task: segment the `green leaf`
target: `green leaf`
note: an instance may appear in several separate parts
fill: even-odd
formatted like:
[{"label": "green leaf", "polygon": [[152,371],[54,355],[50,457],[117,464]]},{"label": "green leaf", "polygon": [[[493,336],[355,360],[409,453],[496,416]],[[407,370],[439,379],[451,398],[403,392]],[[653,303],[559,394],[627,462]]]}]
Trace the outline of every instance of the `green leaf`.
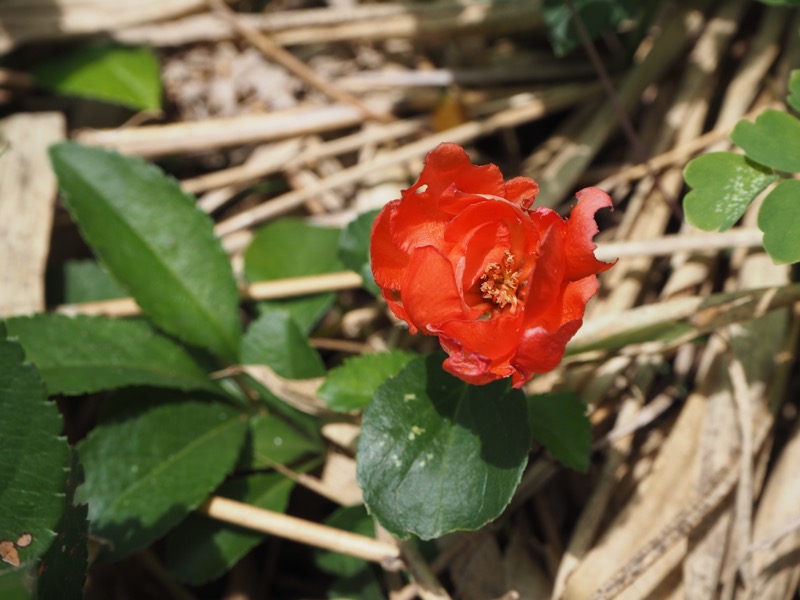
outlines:
[{"label": "green leaf", "polygon": [[790,114],[772,109],[767,109],[759,115],[754,123],[744,120],[738,122],[730,136],[733,141],[743,149],[749,158],[778,171],[791,172],[800,172],[800,120]]},{"label": "green leaf", "polygon": [[[191,514],[167,537],[166,558],[168,569],[178,580],[194,585],[199,585],[222,576],[253,548],[266,539],[265,534],[223,523],[200,514]],[[215,494],[279,513],[285,512],[294,482],[279,474],[257,474],[228,481]]]},{"label": "green leaf", "polygon": [[12,318],[6,322],[9,334],[18,338],[25,349],[29,358],[38,368],[51,394],[59,393],[73,395],[133,385],[149,385],[168,388],[219,390],[183,347],[156,332],[144,321],[129,321],[92,316],[71,317],[55,314],[41,314],[31,317]]},{"label": "green leaf", "polygon": [[309,345],[307,338],[300,330],[288,311],[273,308],[269,308],[255,321],[249,327],[244,337],[242,345],[242,364],[260,364],[267,365],[280,376],[292,379],[304,379],[322,376],[326,370],[317,351]]},{"label": "green leaf", "polygon": [[60,55],[49,55],[46,60],[33,69],[33,76],[38,85],[63,95],[77,96],[119,104],[137,110],[161,111],[161,99],[160,67],[155,53],[147,47],[132,47],[104,44],[90,44]]},{"label": "green leaf", "polygon": [[359,273],[364,281],[364,287],[376,296],[380,295],[380,289],[374,281],[371,268],[369,250],[372,225],[377,215],[381,211],[375,210],[360,214],[356,219],[349,223],[343,231],[339,241],[339,256],[345,267]]},{"label": "green leaf", "polygon": [[507,391],[507,381],[501,381],[483,386],[471,386],[444,372],[441,367],[442,355],[437,354],[412,361],[398,374],[379,388],[372,403],[365,409],[357,455],[357,475],[368,509],[387,530],[399,536],[414,534],[423,539],[431,539],[456,530],[475,530],[498,516],[509,502],[525,467],[531,442],[531,437],[524,395],[519,390]]},{"label": "green leaf", "polygon": [[395,351],[390,353],[368,354],[347,358],[342,365],[331,370],[328,374],[318,393],[319,397],[334,411],[347,412],[362,409],[371,401],[375,392],[385,380],[396,374],[409,362],[417,356],[413,352]]},{"label": "green leaf", "polygon": [[[257,232],[245,253],[245,274],[250,282],[263,281],[328,273],[342,270],[343,266],[337,256],[339,230],[312,226],[299,218],[282,218],[264,227]],[[260,306],[285,309],[293,316],[304,333],[310,332],[319,320],[328,310],[335,299],[335,293],[324,293],[295,298],[262,302]]]},{"label": "green leaf", "polygon": [[736,223],[756,196],[778,177],[769,170],[739,154],[728,152],[718,152],[699,156],[691,160],[683,172],[687,183],[692,189],[684,199],[684,209],[687,222],[694,226],[706,231],[717,230],[727,230]]},{"label": "green leaf", "polygon": [[[22,348],[17,342],[7,339],[4,327],[0,324],[0,437],[2,441],[2,458],[0,466],[0,540],[15,542],[24,534],[31,534],[31,544],[16,548],[21,562],[27,563],[42,556],[55,538],[55,529],[65,509],[65,491],[69,461],[69,450],[66,440],[60,436],[63,426],[61,416],[55,404],[47,400],[45,387],[35,368],[26,361]],[[0,573],[12,567],[5,562],[0,562]]]},{"label": "green leaf", "polygon": [[203,347],[232,361],[238,360],[241,330],[238,308],[239,298],[230,263],[218,239],[214,236],[212,220],[196,207],[192,199],[182,192],[174,180],[165,176],[159,169],[137,157],[127,157],[111,151],[65,142],[51,146],[50,154],[66,204],[86,240],[118,281],[127,286],[141,308],[162,328],[189,343]]},{"label": "green leaf", "polygon": [[98,262],[90,259],[84,260],[70,260],[58,266],[58,271],[49,270],[47,285],[48,304],[77,303],[113,299],[127,296],[126,292]]},{"label": "green leaf", "polygon": [[226,405],[189,400],[165,402],[143,400],[130,404],[97,427],[77,446],[86,476],[85,482],[78,490],[78,501],[88,503],[91,534],[110,543],[101,556],[107,560],[119,559],[159,538],[201,504],[231,470],[239,455],[246,433],[246,422],[239,413]]},{"label": "green leaf", "polygon": [[332,583],[327,595],[329,598],[337,600],[385,600],[386,596],[383,591],[373,568],[368,567],[351,576],[338,579]]},{"label": "green leaf", "polygon": [[243,467],[249,469],[258,469],[271,468],[276,464],[285,465],[293,463],[302,457],[309,454],[322,454],[324,447],[318,435],[294,425],[277,415],[260,415],[251,419],[250,428],[252,451],[250,455],[243,457],[246,462]]},{"label": "green leaf", "polygon": [[800,196],[800,180],[782,180],[768,195],[764,200],[758,216],[758,226],[764,233],[764,248],[776,263],[785,264],[800,262]]},{"label": "green leaf", "polygon": [[74,505],[74,498],[77,487],[83,482],[83,471],[76,453],[73,448],[71,452],[72,462],[67,486],[66,509],[56,528],[57,538],[43,557],[38,569],[39,575],[37,582],[37,596],[42,599],[57,598],[64,600],[83,600],[88,564],[88,507],[84,504]]},{"label": "green leaf", "polygon": [[558,460],[566,466],[584,473],[589,467],[591,452],[592,433],[586,407],[580,397],[571,392],[565,392],[532,396],[528,398],[528,410],[533,438],[540,443]]},{"label": "green leaf", "polygon": [[[613,31],[619,23],[623,20],[632,18],[641,7],[641,3],[630,0],[573,0],[573,4],[593,39],[603,33]],[[542,9],[542,15],[546,25],[549,39],[557,56],[562,56],[581,45],[581,40],[574,22],[573,16],[567,4],[560,0],[545,0]]]},{"label": "green leaf", "polygon": [[[369,537],[375,537],[375,522],[363,506],[342,507],[333,513],[325,522],[328,526]],[[320,551],[316,553],[315,562],[318,568],[328,573],[344,577],[351,577],[370,565],[367,561],[337,552],[329,551]]]},{"label": "green leaf", "polygon": [[[787,98],[787,102],[795,111],[800,112],[800,69],[796,69],[791,72],[789,82],[789,94]],[[799,4],[800,0],[797,0]]]},{"label": "green leaf", "polygon": [[32,589],[35,582],[29,570],[25,569],[8,569],[0,568],[0,597],[4,600],[31,600],[34,596]]}]

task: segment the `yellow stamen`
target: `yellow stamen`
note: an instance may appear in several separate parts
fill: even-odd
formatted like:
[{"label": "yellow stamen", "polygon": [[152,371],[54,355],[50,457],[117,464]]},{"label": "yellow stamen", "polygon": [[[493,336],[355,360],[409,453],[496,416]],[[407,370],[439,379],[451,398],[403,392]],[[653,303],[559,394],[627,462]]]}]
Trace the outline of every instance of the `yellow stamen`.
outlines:
[{"label": "yellow stamen", "polygon": [[501,309],[510,304],[510,313],[514,314],[520,301],[517,295],[519,284],[520,271],[514,269],[514,256],[507,252],[502,264],[492,263],[487,266],[485,272],[481,277],[480,291],[483,297],[492,301]]}]

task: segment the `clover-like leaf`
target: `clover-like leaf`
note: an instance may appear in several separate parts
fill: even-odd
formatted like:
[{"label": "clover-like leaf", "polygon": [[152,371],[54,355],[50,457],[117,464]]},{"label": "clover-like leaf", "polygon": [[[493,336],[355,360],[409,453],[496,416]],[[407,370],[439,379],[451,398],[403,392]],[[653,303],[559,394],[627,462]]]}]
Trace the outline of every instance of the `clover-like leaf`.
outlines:
[{"label": "clover-like leaf", "polygon": [[431,539],[456,530],[475,530],[497,517],[508,504],[519,482],[527,460],[531,437],[524,394],[517,390],[508,391],[508,382],[501,381],[482,386],[471,386],[443,371],[440,354],[411,361],[400,373],[379,388],[364,414],[357,455],[357,475],[369,510],[388,531],[400,536],[414,534],[423,539]]},{"label": "clover-like leaf", "polygon": [[800,180],[783,180],[766,197],[758,215],[758,226],[765,233],[763,242],[765,249],[776,263],[785,264],[800,262],[800,196]]},{"label": "clover-like leaf", "polygon": [[707,231],[728,229],[736,223],[756,196],[778,177],[770,170],[750,160],[746,156],[729,152],[718,152],[699,156],[690,161],[684,171],[685,180],[692,189],[684,198],[684,209],[687,222],[694,226]]},{"label": "clover-like leaf", "polygon": [[535,395],[528,398],[528,408],[533,438],[544,446],[558,460],[566,466],[582,472],[588,470],[591,451],[592,431],[585,404],[576,394],[569,392],[564,393]]},{"label": "clover-like leaf", "polygon": [[790,172],[800,172],[800,120],[788,113],[772,109],[767,109],[759,115],[754,123],[744,120],[738,122],[730,136],[735,143],[743,148],[748,157],[766,166],[779,171]]}]

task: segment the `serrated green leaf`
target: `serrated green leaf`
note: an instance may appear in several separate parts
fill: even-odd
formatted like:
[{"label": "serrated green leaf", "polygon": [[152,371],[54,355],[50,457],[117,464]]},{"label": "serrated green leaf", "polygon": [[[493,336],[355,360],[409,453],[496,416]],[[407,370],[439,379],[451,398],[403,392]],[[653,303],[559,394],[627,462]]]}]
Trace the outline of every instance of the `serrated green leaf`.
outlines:
[{"label": "serrated green leaf", "polygon": [[[373,519],[367,512],[364,506],[357,506],[341,507],[326,519],[325,523],[331,527],[369,537],[375,537],[375,524]],[[352,577],[370,565],[367,561],[337,552],[329,551],[317,551],[315,558],[315,562],[318,568],[328,573],[342,577]]]},{"label": "serrated green leaf", "polygon": [[25,569],[6,569],[0,568],[0,597],[4,600],[30,600],[34,598],[33,589],[35,582],[30,572]]},{"label": "serrated green leaf", "polygon": [[370,258],[369,253],[371,229],[379,210],[373,210],[360,215],[345,227],[339,240],[339,256],[345,267],[358,273],[363,277],[364,287],[374,295],[380,295],[380,289],[374,281],[370,264]]},{"label": "serrated green leaf", "polygon": [[[55,537],[55,529],[66,507],[65,491],[69,461],[69,450],[66,440],[60,436],[63,426],[62,420],[56,405],[48,400],[44,384],[33,365],[27,362],[21,346],[16,342],[7,338],[5,329],[0,323],[0,437],[3,446],[0,467],[0,539],[15,542],[24,534],[31,535],[31,544],[17,548],[20,563],[29,563],[43,555]],[[0,562],[0,573],[13,567],[5,562]]]},{"label": "serrated green leaf", "polygon": [[310,346],[307,339],[288,312],[280,309],[270,308],[264,310],[257,320],[252,323],[245,334],[242,345],[242,364],[260,364],[267,365],[280,376],[292,379],[306,379],[324,375],[325,368],[318,352]]},{"label": "serrated green leaf", "polygon": [[[266,539],[265,534],[223,523],[200,514],[191,514],[167,537],[166,558],[168,568],[174,577],[186,583],[197,585],[216,579],[228,571],[255,546]],[[251,505],[281,513],[285,511],[294,482],[279,474],[257,474],[235,479],[223,484],[215,494]]]},{"label": "serrated green leaf", "polygon": [[55,530],[57,534],[56,539],[42,559],[38,569],[39,575],[36,585],[37,597],[41,599],[83,600],[88,564],[88,507],[84,504],[74,505],[74,498],[77,487],[83,482],[83,471],[76,452],[72,448],[70,473],[67,484],[66,509]]},{"label": "serrated green leaf", "polygon": [[368,354],[347,358],[342,365],[331,370],[328,374],[318,393],[319,397],[334,411],[347,412],[364,408],[372,399],[375,392],[385,380],[396,374],[409,362],[417,356],[413,352],[395,351],[390,353]]},{"label": "serrated green leaf", "polygon": [[730,136],[737,145],[743,148],[749,158],[775,170],[787,172],[800,172],[800,120],[790,114],[772,109],[767,109],[759,115],[754,123],[744,120],[738,122]]},{"label": "serrated green leaf", "polygon": [[498,516],[511,500],[527,461],[531,438],[524,395],[517,390],[507,392],[507,381],[501,381],[483,386],[471,386],[444,372],[441,367],[442,355],[436,354],[411,362],[397,375],[380,387],[364,413],[357,455],[357,475],[368,509],[387,530],[399,536],[414,534],[423,539],[431,539],[456,530],[475,530]]},{"label": "serrated green leaf", "polygon": [[586,407],[580,397],[571,392],[534,395],[528,398],[528,410],[533,438],[541,444],[558,460],[566,466],[584,473],[589,467],[591,452],[592,433]]},{"label": "serrated green leaf", "polygon": [[[787,98],[787,102],[795,111],[800,112],[800,69],[796,69],[791,72],[789,82],[789,94]],[[800,0],[798,0],[799,4]]]},{"label": "serrated green leaf", "polygon": [[684,209],[687,222],[694,226],[706,231],[717,230],[727,230],[736,223],[756,196],[778,177],[770,170],[750,160],[745,156],[729,152],[718,152],[699,156],[690,161],[684,171],[685,180],[692,189],[684,199]]},{"label": "serrated green leaf", "polygon": [[92,44],[80,47],[65,54],[48,56],[47,60],[35,67],[32,73],[37,84],[60,94],[75,96],[110,102],[138,110],[161,111],[161,92],[160,67],[155,53],[147,47],[133,47],[105,44]]},{"label": "serrated green leaf", "polygon": [[[251,281],[265,281],[341,271],[343,267],[337,255],[340,230],[313,226],[301,219],[293,218],[282,218],[258,230],[244,256],[246,277]],[[324,293],[295,298],[261,302],[260,306],[271,308],[280,308],[289,312],[305,334],[309,333],[335,300],[335,293]]]},{"label": "serrated green leaf", "polygon": [[223,404],[188,400],[162,403],[143,399],[139,404],[129,404],[128,410],[115,412],[114,417],[98,426],[77,446],[85,472],[85,483],[78,489],[77,501],[88,503],[91,534],[110,543],[100,555],[103,560],[119,559],[159,538],[201,504],[212,490],[216,488],[233,467],[239,455],[246,433],[246,421],[237,411]]},{"label": "serrated green leaf", "polygon": [[74,395],[133,385],[147,385],[183,389],[204,389],[214,391],[220,390],[183,347],[158,333],[143,321],[129,321],[93,316],[70,317],[57,314],[41,314],[30,317],[11,318],[6,322],[9,334],[19,339],[29,358],[38,368],[50,394]]},{"label": "serrated green leaf", "polygon": [[759,212],[758,219],[758,226],[764,233],[764,248],[775,262],[779,264],[788,264],[800,261],[800,180],[783,180],[767,195]]},{"label": "serrated green leaf", "polygon": [[[612,31],[622,20],[632,18],[641,7],[641,3],[630,0],[574,0],[573,5],[587,28],[590,36],[594,38],[603,33]],[[559,0],[545,0],[542,9],[542,15],[546,25],[549,39],[557,56],[562,56],[581,45],[581,41],[570,7],[565,3]]]},{"label": "serrated green leaf", "polygon": [[93,260],[70,260],[58,266],[58,270],[48,270],[46,290],[48,304],[77,303],[121,298],[127,296],[126,292],[100,264]]},{"label": "serrated green leaf", "polygon": [[167,177],[156,167],[137,157],[127,157],[111,151],[65,142],[51,146],[50,155],[66,204],[86,240],[118,281],[127,286],[141,308],[160,327],[189,343],[206,348],[231,361],[238,360],[241,330],[238,308],[239,298],[230,263],[219,241],[214,235],[212,222],[179,187],[173,179]]}]

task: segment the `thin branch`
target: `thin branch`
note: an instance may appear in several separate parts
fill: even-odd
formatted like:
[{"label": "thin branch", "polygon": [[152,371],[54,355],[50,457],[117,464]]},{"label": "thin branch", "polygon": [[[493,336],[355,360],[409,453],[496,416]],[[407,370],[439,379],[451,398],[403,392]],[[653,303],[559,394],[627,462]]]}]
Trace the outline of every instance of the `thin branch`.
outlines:
[{"label": "thin branch", "polygon": [[400,550],[397,546],[365,536],[352,533],[280,513],[274,512],[219,496],[213,496],[196,511],[215,519],[316,547],[338,552],[366,560],[383,564],[390,564],[400,559]]}]

